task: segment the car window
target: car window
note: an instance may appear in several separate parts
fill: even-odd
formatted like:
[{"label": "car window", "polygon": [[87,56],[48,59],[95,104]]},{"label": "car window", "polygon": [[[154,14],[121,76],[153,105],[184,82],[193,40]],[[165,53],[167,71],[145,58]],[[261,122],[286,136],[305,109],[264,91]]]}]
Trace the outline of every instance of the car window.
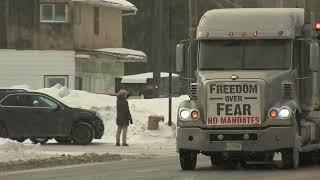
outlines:
[{"label": "car window", "polygon": [[58,104],[52,100],[44,96],[38,95],[34,95],[32,96],[33,98],[33,106],[36,107],[42,107],[53,108],[57,108],[58,106]]},{"label": "car window", "polygon": [[17,95],[10,95],[6,97],[1,103],[1,105],[6,106],[19,106],[19,99]]}]

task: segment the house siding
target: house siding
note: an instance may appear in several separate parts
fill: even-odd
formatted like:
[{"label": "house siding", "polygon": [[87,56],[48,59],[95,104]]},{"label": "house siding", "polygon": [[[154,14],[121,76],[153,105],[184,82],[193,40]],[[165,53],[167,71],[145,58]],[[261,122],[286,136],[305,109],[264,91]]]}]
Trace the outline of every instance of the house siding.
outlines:
[{"label": "house siding", "polygon": [[[74,49],[73,42],[73,26],[71,13],[72,11],[72,3],[67,0],[58,0],[60,1],[52,0],[2,0],[0,7],[1,9],[1,4],[6,5],[2,8],[7,16],[6,39],[6,47],[1,48],[17,49],[52,50],[70,50]],[[40,22],[40,3],[65,3],[69,5],[69,15],[69,22],[65,23],[44,23]],[[3,21],[0,17],[0,22],[4,22]]]},{"label": "house siding", "polygon": [[75,55],[74,51],[49,51],[27,50],[0,50],[0,87],[7,87],[16,85],[25,84],[30,85],[33,89],[44,88],[44,75],[67,75],[69,80],[68,84],[69,88],[74,89],[75,79]]},{"label": "house siding", "polygon": [[74,29],[74,33],[75,47],[78,49],[88,48],[92,49],[103,48],[115,48],[122,47],[122,14],[121,10],[117,9],[110,8],[104,7],[96,7],[99,8],[99,34],[94,33],[94,6],[81,4],[82,3],[76,3],[76,6],[80,6],[81,12],[81,24],[76,24],[75,22]]}]

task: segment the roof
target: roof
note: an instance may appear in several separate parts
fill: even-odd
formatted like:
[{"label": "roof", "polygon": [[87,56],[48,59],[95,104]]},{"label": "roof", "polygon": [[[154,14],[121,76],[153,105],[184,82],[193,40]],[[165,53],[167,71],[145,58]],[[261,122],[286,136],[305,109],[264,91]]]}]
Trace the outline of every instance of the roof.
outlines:
[{"label": "roof", "polygon": [[83,59],[89,59],[97,57],[110,59],[119,61],[130,62],[147,62],[147,55],[141,51],[134,50],[130,49],[122,48],[104,48],[102,49],[84,49],[77,51],[76,56],[76,58]]},{"label": "roof", "polygon": [[[152,79],[153,77],[153,73],[151,72],[147,72],[149,73],[136,74],[134,75],[122,76],[121,83],[136,84],[142,84],[147,82],[147,79]],[[169,77],[169,73],[161,72],[160,77],[163,78]],[[179,75],[177,74],[172,74],[172,77],[179,77]]]},{"label": "roof", "polygon": [[[233,9],[217,9],[209,11],[203,16],[199,24],[197,35],[199,39],[203,38],[205,33],[207,37],[209,32],[209,38],[231,38],[230,32],[233,38],[241,38],[243,33],[247,33],[247,37],[253,37],[253,33],[257,31],[257,38],[293,38],[297,36],[301,35],[304,22],[304,10],[297,8],[235,8]],[[279,36],[279,32],[283,32],[281,36]]]},{"label": "roof", "polygon": [[79,2],[87,4],[95,5],[100,6],[114,8],[127,11],[134,11],[136,12],[137,10],[136,6],[129,2],[125,0],[73,0],[71,1]]}]

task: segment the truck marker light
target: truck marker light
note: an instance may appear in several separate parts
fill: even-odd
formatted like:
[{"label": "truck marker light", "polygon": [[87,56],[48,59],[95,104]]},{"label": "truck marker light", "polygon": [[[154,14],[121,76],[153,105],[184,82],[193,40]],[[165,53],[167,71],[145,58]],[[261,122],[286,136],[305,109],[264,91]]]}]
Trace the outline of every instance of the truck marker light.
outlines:
[{"label": "truck marker light", "polygon": [[189,118],[190,114],[191,113],[187,110],[181,110],[179,114],[180,114],[181,119],[186,120]]},{"label": "truck marker light", "polygon": [[278,116],[278,111],[275,109],[273,109],[269,111],[269,116],[274,119],[275,118],[279,117]]},{"label": "truck marker light", "polygon": [[315,30],[320,31],[320,23],[316,23],[315,26]]},{"label": "truck marker light", "polygon": [[291,114],[289,109],[285,107],[283,108],[279,111],[279,116],[282,118],[289,118]]},{"label": "truck marker light", "polygon": [[191,113],[191,116],[193,120],[197,120],[199,117],[199,112],[195,110],[194,109]]}]

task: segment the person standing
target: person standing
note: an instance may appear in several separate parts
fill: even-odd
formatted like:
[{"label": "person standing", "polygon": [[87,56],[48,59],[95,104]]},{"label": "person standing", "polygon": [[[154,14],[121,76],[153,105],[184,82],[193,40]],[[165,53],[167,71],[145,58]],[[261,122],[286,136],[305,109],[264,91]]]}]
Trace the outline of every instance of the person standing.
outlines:
[{"label": "person standing", "polygon": [[120,141],[121,131],[122,133],[122,146],[128,146],[127,141],[126,143],[127,137],[127,132],[129,124],[133,124],[131,115],[127,99],[128,93],[126,90],[120,90],[118,94],[117,105],[117,117],[116,122],[118,127],[116,137],[116,146],[120,146]]}]

